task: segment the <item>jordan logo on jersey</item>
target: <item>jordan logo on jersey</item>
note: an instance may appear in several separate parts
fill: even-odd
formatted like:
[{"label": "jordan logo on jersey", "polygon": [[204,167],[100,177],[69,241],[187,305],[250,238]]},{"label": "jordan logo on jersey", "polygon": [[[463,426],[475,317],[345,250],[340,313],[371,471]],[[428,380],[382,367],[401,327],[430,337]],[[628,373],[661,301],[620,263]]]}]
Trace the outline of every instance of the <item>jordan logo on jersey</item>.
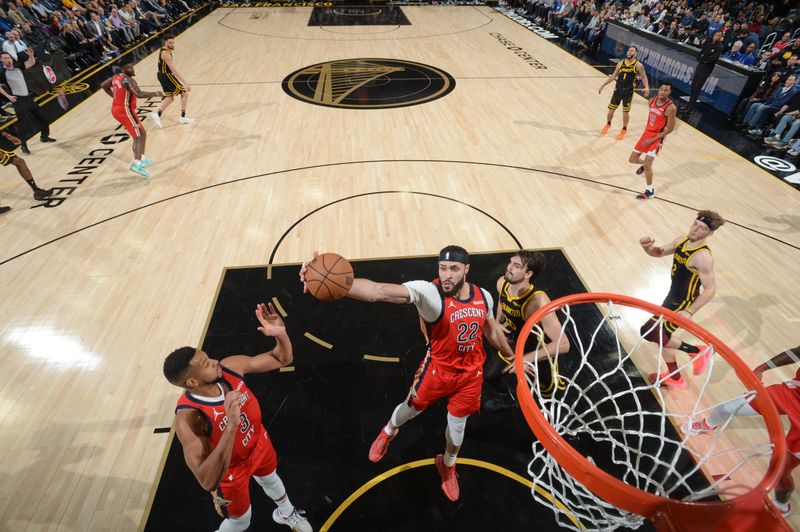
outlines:
[{"label": "jordan logo on jersey", "polygon": [[216,422],[218,417],[221,415],[223,415],[224,412],[217,412],[216,408],[212,409],[212,412],[214,416],[214,422]]}]

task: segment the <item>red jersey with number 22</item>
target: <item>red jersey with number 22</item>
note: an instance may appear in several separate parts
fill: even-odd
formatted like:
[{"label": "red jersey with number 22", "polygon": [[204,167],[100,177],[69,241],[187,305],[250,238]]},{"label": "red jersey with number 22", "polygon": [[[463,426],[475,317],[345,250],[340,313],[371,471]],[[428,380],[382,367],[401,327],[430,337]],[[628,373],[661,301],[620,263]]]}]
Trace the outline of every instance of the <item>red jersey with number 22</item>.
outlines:
[{"label": "red jersey with number 22", "polygon": [[[436,365],[452,371],[470,371],[482,367],[486,357],[483,345],[483,328],[488,312],[488,303],[482,289],[469,282],[470,294],[468,299],[463,301],[454,297],[442,295],[443,312],[435,323],[425,324],[432,358]],[[438,278],[433,283],[439,285]]]},{"label": "red jersey with number 22", "polygon": [[[258,401],[245,384],[242,377],[221,365],[223,375],[220,382],[226,395],[228,391],[236,390],[241,393],[240,401],[241,409],[239,424],[239,432],[235,438],[231,457],[230,468],[247,460],[255,448],[257,440],[265,431],[262,425],[261,411]],[[207,420],[206,431],[211,443],[212,449],[216,447],[228,423],[224,410],[224,399],[219,401],[206,401],[192,395],[187,390],[180,398],[176,407],[176,411],[186,408],[191,408],[200,412]]]}]

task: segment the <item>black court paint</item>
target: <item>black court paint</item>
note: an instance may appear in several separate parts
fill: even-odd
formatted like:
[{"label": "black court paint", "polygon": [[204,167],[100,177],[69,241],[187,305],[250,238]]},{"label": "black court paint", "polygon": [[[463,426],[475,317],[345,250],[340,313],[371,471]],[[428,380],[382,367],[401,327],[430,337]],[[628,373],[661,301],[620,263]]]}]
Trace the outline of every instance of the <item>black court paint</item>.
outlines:
[{"label": "black court paint", "polygon": [[[369,481],[398,466],[442,453],[446,412],[441,402],[404,426],[382,461],[374,465],[366,458],[369,446],[397,403],[404,399],[425,349],[415,309],[410,305],[372,304],[346,299],[328,304],[303,293],[297,278],[299,265],[273,266],[270,279],[264,267],[228,269],[224,275],[202,348],[217,360],[233,354],[256,354],[270,349],[275,343],[259,334],[253,311],[257,303],[277,299],[287,313],[286,325],[294,347],[294,371],[247,376],[246,380],[261,405],[264,422],[279,456],[278,471],[294,504],[305,510],[317,530],[348,497]],[[461,500],[454,505],[443,496],[435,468],[426,466],[410,470],[381,481],[362,494],[333,522],[330,531],[479,531],[556,530],[551,511],[535,503],[528,489],[510,478],[484,468],[459,466]],[[182,531],[215,530],[221,520],[214,512],[210,495],[202,490],[185,464],[179,441],[173,438],[145,527],[146,531]],[[533,437],[519,410],[492,414],[481,412],[470,417],[460,457],[490,462],[527,478],[526,469]],[[352,261],[356,275],[388,283],[435,277],[437,256],[375,261]],[[544,250],[549,264],[536,283],[553,298],[587,290],[561,250]],[[469,279],[493,292],[494,283],[505,269],[511,252],[472,255]],[[283,530],[270,519],[274,506],[255,482],[251,482],[252,530]],[[600,315],[594,306],[575,316],[577,321],[595,319]],[[396,364],[364,359],[363,354],[400,359]],[[303,336],[306,331],[334,346],[328,349]],[[600,455],[582,443],[580,449],[596,457]],[[484,400],[495,392],[484,387]],[[181,392],[175,388],[175,401]]]}]

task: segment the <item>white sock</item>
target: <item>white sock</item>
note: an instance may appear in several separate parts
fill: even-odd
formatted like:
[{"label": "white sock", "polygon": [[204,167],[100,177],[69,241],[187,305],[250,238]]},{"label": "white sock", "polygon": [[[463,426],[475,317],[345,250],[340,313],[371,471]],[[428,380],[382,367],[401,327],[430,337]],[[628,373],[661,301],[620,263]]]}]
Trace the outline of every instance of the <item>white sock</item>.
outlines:
[{"label": "white sock", "polygon": [[276,471],[268,475],[260,477],[256,476],[254,477],[268,496],[275,502],[282,516],[289,516],[294,511],[294,507],[290,501],[283,483]]},{"label": "white sock", "polygon": [[287,494],[281,499],[274,500],[278,508],[280,513],[285,517],[289,516],[294,512],[294,507],[290,501]]},{"label": "white sock", "polygon": [[652,185],[648,185],[646,188],[647,191],[652,192],[654,191],[654,189]]},{"label": "white sock", "polygon": [[134,164],[138,166],[141,165],[141,160],[139,159],[135,159],[134,162]]},{"label": "white sock", "polygon": [[390,436],[394,435],[397,429],[396,428],[392,428],[390,424],[386,424],[383,429],[386,434]]},{"label": "white sock", "polygon": [[444,455],[444,462],[445,466],[450,467],[451,467],[456,464],[457,453],[451,454],[450,453],[446,451]]}]

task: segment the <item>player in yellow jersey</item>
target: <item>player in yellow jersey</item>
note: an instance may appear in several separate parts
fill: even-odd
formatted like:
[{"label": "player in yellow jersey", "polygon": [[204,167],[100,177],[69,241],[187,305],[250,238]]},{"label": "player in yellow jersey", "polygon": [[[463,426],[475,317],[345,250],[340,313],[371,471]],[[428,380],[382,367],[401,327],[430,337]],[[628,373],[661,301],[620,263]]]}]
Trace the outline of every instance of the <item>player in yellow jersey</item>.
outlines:
[{"label": "player in yellow jersey", "polygon": [[646,97],[649,92],[649,82],[643,64],[636,59],[637,49],[633,46],[629,46],[625,59],[619,62],[614,70],[598,90],[598,95],[609,84],[616,79],[615,89],[608,107],[607,123],[601,130],[601,134],[607,133],[610,128],[613,117],[617,108],[622,102],[623,120],[622,128],[616,137],[617,140],[622,140],[626,134],[629,121],[629,112],[631,108],[633,95],[637,82],[637,75],[641,78],[643,85],[643,93]]},{"label": "player in yellow jersey", "polygon": [[[541,252],[523,250],[511,256],[504,275],[497,280],[496,286],[499,294],[496,319],[502,326],[510,345],[513,349],[526,320],[540,308],[551,301],[545,292],[535,288],[534,281],[546,266],[546,258]],[[485,367],[485,381],[497,390],[499,394],[498,398],[487,400],[483,407],[488,411],[506,410],[516,408],[514,393],[516,386],[516,377],[505,377],[514,373],[514,364],[496,351],[488,351]],[[538,360],[543,360],[547,352],[551,355],[567,353],[571,347],[566,335],[560,336],[561,325],[555,313],[550,313],[541,320],[541,325],[546,337],[542,339],[544,345],[539,349]],[[550,363],[546,361],[538,364],[536,370],[528,365],[529,373],[538,375],[543,395],[550,396],[556,388],[563,389],[563,383],[556,381],[552,374]],[[534,350],[539,338],[532,332],[526,344],[525,361],[534,362],[535,354]]]},{"label": "player in yellow jersey", "polygon": [[173,54],[175,46],[175,36],[167,33],[164,37],[164,45],[159,52],[158,69],[157,76],[163,90],[165,97],[160,106],[157,113],[151,114],[152,120],[158,128],[162,128],[161,115],[174,100],[175,96],[180,95],[181,99],[181,115],[179,121],[182,124],[189,124],[195,121],[194,119],[187,117],[186,113],[191,87],[182,75],[175,69]]},{"label": "player in yellow jersey", "polygon": [[[673,256],[670,290],[662,306],[690,319],[715,296],[716,288],[712,255],[706,241],[725,221],[718,213],[708,210],[703,210],[698,212],[695,220],[686,235],[681,235],[668,244],[656,246],[653,238],[649,236],[642,237],[639,242],[646,253],[654,257]],[[675,349],[688,353],[693,359],[693,371],[695,375],[701,374],[706,368],[711,351],[705,346],[696,346],[683,342],[672,336],[679,326],[664,319],[660,326],[655,326],[657,319],[654,315],[641,328],[641,334],[647,340],[664,346],[663,355],[668,368],[665,374],[654,373],[650,375],[651,382],[661,381],[660,385],[683,389],[689,386],[678,371]]]}]

